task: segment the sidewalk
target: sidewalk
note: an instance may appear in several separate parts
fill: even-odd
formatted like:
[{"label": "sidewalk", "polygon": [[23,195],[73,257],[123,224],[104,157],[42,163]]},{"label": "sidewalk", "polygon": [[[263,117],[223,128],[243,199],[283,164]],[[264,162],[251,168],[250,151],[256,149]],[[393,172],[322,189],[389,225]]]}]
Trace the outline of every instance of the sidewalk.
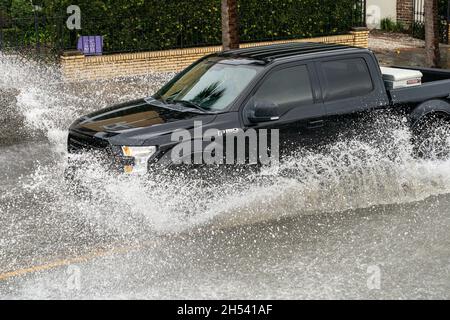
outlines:
[{"label": "sidewalk", "polygon": [[[396,65],[419,66],[425,66],[425,42],[422,40],[413,38],[410,35],[398,33],[389,33],[378,31],[372,31],[369,36],[369,48],[374,51],[381,65]],[[450,69],[450,45],[441,45],[441,51],[442,67]]]}]

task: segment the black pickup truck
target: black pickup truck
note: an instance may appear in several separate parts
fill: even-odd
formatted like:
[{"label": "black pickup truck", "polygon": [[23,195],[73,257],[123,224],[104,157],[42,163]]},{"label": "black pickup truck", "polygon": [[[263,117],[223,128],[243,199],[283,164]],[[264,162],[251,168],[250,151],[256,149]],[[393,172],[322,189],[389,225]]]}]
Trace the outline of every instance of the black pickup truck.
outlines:
[{"label": "black pickup truck", "polygon": [[422,78],[406,80],[403,87],[388,86],[375,56],[370,50],[340,45],[309,43],[294,43],[233,50],[207,56],[194,63],[176,76],[153,96],[100,110],[76,120],[70,127],[68,141],[69,154],[95,149],[108,155],[119,168],[128,172],[145,171],[154,164],[171,165],[170,152],[179,142],[173,140],[173,133],[182,130],[193,131],[195,122],[201,122],[203,132],[213,129],[221,136],[232,134],[238,130],[261,129],[278,129],[281,155],[293,148],[307,144],[319,144],[336,134],[350,129],[360,117],[368,113],[387,109],[406,116],[420,144],[421,132],[438,124],[449,125],[450,113],[450,71],[420,68],[395,68],[421,74]]}]

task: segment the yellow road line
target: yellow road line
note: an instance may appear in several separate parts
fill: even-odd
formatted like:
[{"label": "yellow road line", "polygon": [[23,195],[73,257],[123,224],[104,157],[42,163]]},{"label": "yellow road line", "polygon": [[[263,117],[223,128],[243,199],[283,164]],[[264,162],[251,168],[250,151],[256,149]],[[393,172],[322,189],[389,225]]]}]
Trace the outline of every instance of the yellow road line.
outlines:
[{"label": "yellow road line", "polygon": [[32,267],[15,270],[0,274],[0,281],[3,281],[13,277],[23,276],[24,275],[58,268],[59,267],[68,266],[74,264],[87,262],[97,258],[103,257],[109,255],[128,252],[134,249],[140,248],[142,246],[137,246],[133,247],[125,247],[111,250],[107,251],[95,251],[91,253],[82,256],[66,259],[59,260],[45,264],[41,265],[33,266]]}]

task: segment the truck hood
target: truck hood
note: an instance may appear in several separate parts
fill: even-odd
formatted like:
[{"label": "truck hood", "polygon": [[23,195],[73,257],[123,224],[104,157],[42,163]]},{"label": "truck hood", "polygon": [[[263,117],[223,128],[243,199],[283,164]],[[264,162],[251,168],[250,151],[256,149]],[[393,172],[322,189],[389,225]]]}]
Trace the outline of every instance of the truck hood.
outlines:
[{"label": "truck hood", "polygon": [[215,118],[216,114],[202,113],[201,111],[177,105],[168,105],[151,98],[146,98],[133,101],[117,105],[91,113],[77,120],[71,125],[70,130],[96,137],[110,140],[111,144],[129,144],[140,145],[150,138],[170,133],[178,129],[188,129],[194,127],[194,121],[200,121],[204,124],[211,122]]}]

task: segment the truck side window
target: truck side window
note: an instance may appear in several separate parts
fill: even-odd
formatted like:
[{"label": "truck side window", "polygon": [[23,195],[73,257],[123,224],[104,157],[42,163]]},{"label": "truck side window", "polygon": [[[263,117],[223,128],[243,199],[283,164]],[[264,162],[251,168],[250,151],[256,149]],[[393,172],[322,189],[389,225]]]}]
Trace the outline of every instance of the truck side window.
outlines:
[{"label": "truck side window", "polygon": [[356,58],[352,59],[348,59],[324,62],[321,65],[325,81],[324,86],[324,97],[325,101],[335,100],[364,95],[372,91],[374,87],[367,64],[363,58]]},{"label": "truck side window", "polygon": [[306,65],[302,65],[278,70],[270,74],[255,94],[255,100],[268,100],[275,103],[284,111],[291,109],[300,105],[309,104],[313,103],[313,94],[308,69]]}]

